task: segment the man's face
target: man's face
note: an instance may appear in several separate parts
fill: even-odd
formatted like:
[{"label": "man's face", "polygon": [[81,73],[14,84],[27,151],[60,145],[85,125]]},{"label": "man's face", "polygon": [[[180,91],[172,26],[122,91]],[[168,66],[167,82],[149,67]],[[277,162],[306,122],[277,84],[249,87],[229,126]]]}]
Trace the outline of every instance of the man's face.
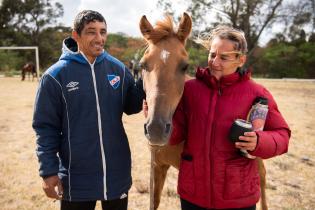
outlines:
[{"label": "man's face", "polygon": [[79,50],[84,53],[84,54],[88,59],[90,63],[93,63],[97,56],[99,56],[103,51],[104,47],[107,37],[107,28],[105,22],[93,21],[84,26],[84,27],[80,34],[74,31],[72,33],[73,38],[75,39],[78,44]]}]

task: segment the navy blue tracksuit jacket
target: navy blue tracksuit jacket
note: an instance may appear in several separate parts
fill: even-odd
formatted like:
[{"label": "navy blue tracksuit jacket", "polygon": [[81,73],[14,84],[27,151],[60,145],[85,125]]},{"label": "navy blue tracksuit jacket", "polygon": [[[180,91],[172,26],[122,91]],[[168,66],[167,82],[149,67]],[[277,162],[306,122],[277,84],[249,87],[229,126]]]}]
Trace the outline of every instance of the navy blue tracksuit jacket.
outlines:
[{"label": "navy blue tracksuit jacket", "polygon": [[119,198],[131,188],[131,158],[129,145],[122,121],[123,111],[127,114],[137,113],[141,110],[144,94],[141,81],[136,84],[131,74],[120,61],[105,52],[98,56],[94,63],[90,64],[82,53],[78,52],[76,43],[73,39],[69,38],[63,42],[63,52],[58,62],[53,65],[43,74],[36,97],[33,121],[33,125],[37,138],[37,154],[40,166],[39,172],[41,177],[45,177],[58,174],[62,181],[64,192],[64,199],[73,201],[108,200]]}]

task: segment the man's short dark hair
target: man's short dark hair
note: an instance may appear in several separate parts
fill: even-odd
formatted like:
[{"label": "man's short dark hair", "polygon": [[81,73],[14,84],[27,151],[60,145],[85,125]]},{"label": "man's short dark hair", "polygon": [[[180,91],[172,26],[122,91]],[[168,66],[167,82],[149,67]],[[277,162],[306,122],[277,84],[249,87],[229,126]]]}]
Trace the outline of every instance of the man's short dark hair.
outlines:
[{"label": "man's short dark hair", "polygon": [[106,26],[106,23],[105,18],[99,13],[95,11],[91,10],[84,10],[80,12],[79,12],[76,17],[75,16],[73,30],[75,31],[80,35],[85,25],[91,22],[97,21],[102,22],[104,22]]}]

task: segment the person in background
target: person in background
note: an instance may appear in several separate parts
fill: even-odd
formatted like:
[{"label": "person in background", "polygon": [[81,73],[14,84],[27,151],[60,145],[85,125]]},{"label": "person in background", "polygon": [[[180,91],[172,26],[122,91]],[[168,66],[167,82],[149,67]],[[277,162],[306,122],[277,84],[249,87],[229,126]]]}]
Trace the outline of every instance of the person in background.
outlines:
[{"label": "person in background", "polygon": [[134,63],[133,70],[133,75],[135,80],[138,79],[139,79],[140,66],[139,61],[137,61]]},{"label": "person in background", "polygon": [[[254,210],[260,197],[260,185],[257,161],[240,155],[239,149],[247,150],[250,155],[266,159],[285,153],[288,149],[290,134],[290,129],[279,111],[276,103],[269,91],[252,80],[250,71],[241,70],[246,61],[247,43],[243,32],[227,26],[217,26],[203,43],[209,48],[208,68],[198,68],[196,72],[196,79],[190,80],[185,83],[184,93],[173,118],[173,130],[169,143],[173,145],[185,141],[181,158],[178,181],[178,192],[180,197],[182,210],[208,210],[225,209]],[[235,119],[247,119],[247,115],[257,97],[267,98],[269,110],[266,117],[264,130],[259,131],[245,132],[235,144],[229,140],[229,131]]]},{"label": "person in background", "polygon": [[128,191],[132,185],[131,172],[131,157],[129,145],[122,121],[122,113],[131,114],[141,111],[142,107],[142,102],[145,96],[141,80],[135,82],[130,72],[125,68],[124,64],[103,50],[107,35],[107,25],[103,16],[96,11],[84,10],[75,16],[72,38],[65,39],[63,43],[63,52],[59,60],[44,73],[39,86],[36,98],[32,125],[36,133],[37,139],[37,154],[39,162],[39,174],[43,180],[43,189],[48,197],[61,200],[61,210],[94,210],[97,200],[101,200],[103,209],[110,210],[127,210],[128,200]]}]

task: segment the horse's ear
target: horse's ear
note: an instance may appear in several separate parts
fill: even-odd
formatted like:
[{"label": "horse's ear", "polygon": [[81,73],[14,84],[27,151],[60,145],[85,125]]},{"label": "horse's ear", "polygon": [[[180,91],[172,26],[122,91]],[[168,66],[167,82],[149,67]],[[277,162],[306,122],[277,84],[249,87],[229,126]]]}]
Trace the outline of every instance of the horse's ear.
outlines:
[{"label": "horse's ear", "polygon": [[177,33],[177,35],[180,41],[181,41],[185,44],[186,39],[187,39],[191,32],[192,26],[192,20],[190,16],[185,12],[184,11],[182,18],[181,18]]},{"label": "horse's ear", "polygon": [[141,32],[143,36],[146,40],[150,40],[150,37],[152,33],[154,30],[153,26],[150,23],[147,19],[145,15],[143,15],[141,19],[139,24]]}]

